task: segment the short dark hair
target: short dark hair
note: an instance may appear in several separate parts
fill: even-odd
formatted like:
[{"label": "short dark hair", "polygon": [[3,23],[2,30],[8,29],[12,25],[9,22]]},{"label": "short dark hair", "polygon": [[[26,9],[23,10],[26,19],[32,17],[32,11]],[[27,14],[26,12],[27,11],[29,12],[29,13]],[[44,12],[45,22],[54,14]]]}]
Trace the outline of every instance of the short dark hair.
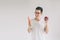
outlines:
[{"label": "short dark hair", "polygon": [[39,11],[43,12],[43,8],[38,6],[37,8],[36,6],[36,10],[41,10]]}]

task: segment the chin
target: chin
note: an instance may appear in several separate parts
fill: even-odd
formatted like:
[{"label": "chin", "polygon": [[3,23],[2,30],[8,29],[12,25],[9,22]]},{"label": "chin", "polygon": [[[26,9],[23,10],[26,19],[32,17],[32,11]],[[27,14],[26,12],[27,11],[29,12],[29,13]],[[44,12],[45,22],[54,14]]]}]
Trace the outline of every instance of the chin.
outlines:
[{"label": "chin", "polygon": [[37,16],[36,18],[39,19],[37,18],[41,18]]}]

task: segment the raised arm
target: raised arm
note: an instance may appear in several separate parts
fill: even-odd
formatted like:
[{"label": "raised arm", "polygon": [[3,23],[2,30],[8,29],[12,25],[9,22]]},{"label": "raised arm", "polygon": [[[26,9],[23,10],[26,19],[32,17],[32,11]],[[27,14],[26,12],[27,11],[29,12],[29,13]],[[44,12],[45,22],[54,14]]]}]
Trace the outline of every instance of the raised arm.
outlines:
[{"label": "raised arm", "polygon": [[48,17],[47,16],[43,19],[45,20],[45,25],[46,23],[44,30],[47,34],[48,32]]},{"label": "raised arm", "polygon": [[28,32],[30,33],[32,29],[31,28],[31,20],[29,16],[28,19]]}]

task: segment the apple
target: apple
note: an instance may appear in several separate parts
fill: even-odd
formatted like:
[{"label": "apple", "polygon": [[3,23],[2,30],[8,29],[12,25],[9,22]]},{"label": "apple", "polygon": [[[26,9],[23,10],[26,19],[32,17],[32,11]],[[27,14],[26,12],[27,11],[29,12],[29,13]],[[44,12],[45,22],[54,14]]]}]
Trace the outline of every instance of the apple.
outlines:
[{"label": "apple", "polygon": [[45,21],[48,21],[48,17],[46,15],[44,18]]}]

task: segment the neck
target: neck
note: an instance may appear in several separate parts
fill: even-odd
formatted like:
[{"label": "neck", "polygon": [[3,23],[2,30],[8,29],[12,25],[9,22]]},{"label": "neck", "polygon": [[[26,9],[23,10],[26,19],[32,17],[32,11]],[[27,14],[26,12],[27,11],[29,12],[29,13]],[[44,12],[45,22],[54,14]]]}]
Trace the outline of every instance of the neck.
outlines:
[{"label": "neck", "polygon": [[40,18],[35,18],[35,20],[40,21]]}]

